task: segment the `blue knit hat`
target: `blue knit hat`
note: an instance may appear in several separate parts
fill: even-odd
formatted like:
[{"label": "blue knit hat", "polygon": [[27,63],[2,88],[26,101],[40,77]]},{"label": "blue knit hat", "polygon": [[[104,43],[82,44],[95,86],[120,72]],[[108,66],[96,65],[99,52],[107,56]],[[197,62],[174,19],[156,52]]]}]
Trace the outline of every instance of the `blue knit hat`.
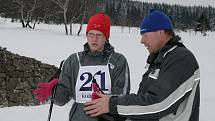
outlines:
[{"label": "blue knit hat", "polygon": [[172,23],[170,19],[167,15],[162,12],[154,10],[150,10],[150,13],[147,14],[143,20],[140,26],[140,33],[142,34],[148,32],[154,32],[160,30],[172,30],[173,28],[173,27]]}]

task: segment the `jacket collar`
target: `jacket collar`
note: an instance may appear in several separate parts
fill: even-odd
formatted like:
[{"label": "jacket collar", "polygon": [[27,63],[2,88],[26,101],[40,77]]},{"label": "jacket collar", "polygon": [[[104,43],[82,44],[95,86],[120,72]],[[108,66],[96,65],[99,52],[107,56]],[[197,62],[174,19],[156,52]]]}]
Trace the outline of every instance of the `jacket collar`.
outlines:
[{"label": "jacket collar", "polygon": [[176,36],[172,36],[174,37],[170,39],[163,48],[162,47],[158,53],[153,53],[148,56],[147,63],[151,65],[158,65],[163,61],[164,57],[164,55],[168,53],[168,52],[172,47],[176,45],[178,47],[186,47],[182,44],[184,43],[179,42],[181,41],[181,39],[178,35],[174,35]]}]

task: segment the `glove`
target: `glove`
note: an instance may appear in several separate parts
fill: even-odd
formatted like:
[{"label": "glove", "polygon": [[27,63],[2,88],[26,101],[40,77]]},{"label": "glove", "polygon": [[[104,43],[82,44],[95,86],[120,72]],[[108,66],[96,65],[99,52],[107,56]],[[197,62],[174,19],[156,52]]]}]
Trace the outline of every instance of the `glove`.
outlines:
[{"label": "glove", "polygon": [[49,81],[51,82],[45,83],[38,83],[37,85],[37,89],[34,90],[33,93],[34,94],[36,99],[40,100],[40,102],[44,102],[51,96],[53,92],[53,88],[56,86],[59,81],[58,79],[54,79],[54,80]]},{"label": "glove", "polygon": [[97,87],[96,83],[93,82],[92,84],[92,88],[93,92],[91,96],[91,99],[94,100],[99,98],[99,96],[95,93],[98,92],[99,92],[99,88]]}]

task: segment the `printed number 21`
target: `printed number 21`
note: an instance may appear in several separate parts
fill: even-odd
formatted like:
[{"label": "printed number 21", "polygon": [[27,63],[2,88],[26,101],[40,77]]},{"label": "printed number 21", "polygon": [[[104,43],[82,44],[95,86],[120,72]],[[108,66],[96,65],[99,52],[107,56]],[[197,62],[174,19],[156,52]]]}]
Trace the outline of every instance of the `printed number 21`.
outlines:
[{"label": "printed number 21", "polygon": [[[91,83],[90,85],[89,83],[93,82],[92,81],[93,77],[91,73],[87,72],[83,73],[80,77],[81,82],[82,81],[86,80],[84,84],[81,86],[80,91],[91,91],[92,89]],[[100,75],[101,79],[100,77],[101,85],[101,90],[106,91],[109,89],[105,89],[105,72],[100,72],[102,71],[98,72],[97,71],[96,75]],[[87,75],[87,79],[85,79],[84,75]],[[98,82],[96,79],[97,83],[98,83]],[[87,85],[88,84],[88,87]]]}]

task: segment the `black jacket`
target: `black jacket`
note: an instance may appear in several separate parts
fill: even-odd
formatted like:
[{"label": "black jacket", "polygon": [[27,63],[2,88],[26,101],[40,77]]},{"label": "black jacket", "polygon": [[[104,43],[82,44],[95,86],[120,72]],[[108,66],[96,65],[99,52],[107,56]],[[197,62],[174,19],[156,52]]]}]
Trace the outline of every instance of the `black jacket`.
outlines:
[{"label": "black jacket", "polygon": [[200,99],[199,86],[200,76],[199,67],[195,57],[183,44],[179,42],[180,38],[176,36],[168,42],[158,53],[149,56],[147,61],[150,65],[146,73],[143,75],[142,80],[139,86],[138,94],[132,94],[124,96],[110,98],[110,112],[119,114],[132,120],[151,121],[199,121],[199,105]]}]

